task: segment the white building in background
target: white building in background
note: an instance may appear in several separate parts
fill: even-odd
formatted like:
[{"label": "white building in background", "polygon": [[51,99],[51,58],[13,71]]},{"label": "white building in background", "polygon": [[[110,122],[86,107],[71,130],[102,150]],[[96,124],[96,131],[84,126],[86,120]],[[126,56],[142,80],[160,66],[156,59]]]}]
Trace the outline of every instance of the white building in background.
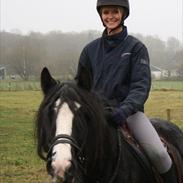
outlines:
[{"label": "white building in background", "polygon": [[[170,76],[173,77],[177,77],[181,75],[181,73],[180,73],[176,70],[171,70],[170,72]],[[182,72],[183,74],[183,71]]]},{"label": "white building in background", "polygon": [[0,65],[0,80],[2,80],[6,78],[6,67]]},{"label": "white building in background", "polygon": [[152,65],[150,66],[151,70],[151,73],[152,79],[158,80],[164,78],[168,78],[169,76],[170,75],[168,70],[165,70],[156,66]]}]

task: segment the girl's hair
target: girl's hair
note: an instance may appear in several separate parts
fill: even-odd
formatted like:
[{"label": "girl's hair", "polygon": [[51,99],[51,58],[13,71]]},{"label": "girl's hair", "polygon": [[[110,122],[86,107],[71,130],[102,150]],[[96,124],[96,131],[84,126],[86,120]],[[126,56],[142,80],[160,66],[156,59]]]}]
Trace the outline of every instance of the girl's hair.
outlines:
[{"label": "girl's hair", "polygon": [[120,11],[125,13],[126,14],[124,10],[125,10],[123,7],[114,5],[110,5],[108,6],[102,6],[99,11],[100,16],[101,16],[103,7],[107,7],[116,8]]}]

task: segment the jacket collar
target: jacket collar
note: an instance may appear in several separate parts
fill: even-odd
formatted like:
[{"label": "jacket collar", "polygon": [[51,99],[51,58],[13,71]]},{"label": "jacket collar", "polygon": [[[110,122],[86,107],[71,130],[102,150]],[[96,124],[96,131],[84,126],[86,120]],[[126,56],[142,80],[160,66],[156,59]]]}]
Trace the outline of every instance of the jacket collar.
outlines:
[{"label": "jacket collar", "polygon": [[112,35],[108,36],[110,35],[107,35],[107,30],[105,29],[102,35],[102,36],[104,47],[105,52],[109,52],[110,51],[121,43],[127,36],[128,35],[127,28],[126,26],[123,26],[123,30],[120,32],[116,34]]},{"label": "jacket collar", "polygon": [[122,40],[120,41],[124,40],[124,39],[127,35],[128,34],[127,29],[127,27],[125,26],[123,26],[123,30],[120,32],[116,34],[112,35],[107,35],[107,29],[104,30],[102,36],[103,39],[110,40],[117,40],[115,39],[120,40]]}]

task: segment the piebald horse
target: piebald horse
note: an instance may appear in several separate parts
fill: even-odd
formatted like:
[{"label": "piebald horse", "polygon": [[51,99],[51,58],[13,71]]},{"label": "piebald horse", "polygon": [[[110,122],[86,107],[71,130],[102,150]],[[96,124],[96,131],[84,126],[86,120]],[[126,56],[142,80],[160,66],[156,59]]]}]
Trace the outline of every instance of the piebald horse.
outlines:
[{"label": "piebald horse", "polygon": [[[73,81],[61,83],[55,80],[50,74],[47,68],[44,68],[41,74],[41,87],[44,94],[44,97],[38,111],[36,123],[37,147],[38,155],[47,162],[47,168],[48,172],[52,177],[53,182],[74,183],[158,183],[162,182],[154,175],[154,169],[145,157],[141,155],[138,149],[136,151],[126,140],[120,129],[113,126],[111,122],[107,120],[105,107],[101,98],[92,89],[92,81],[88,72],[83,68],[81,73],[77,81]],[[178,127],[173,124],[163,120],[156,119],[151,121],[160,135],[173,147],[177,160],[179,163],[179,176],[183,176],[183,133]]]}]

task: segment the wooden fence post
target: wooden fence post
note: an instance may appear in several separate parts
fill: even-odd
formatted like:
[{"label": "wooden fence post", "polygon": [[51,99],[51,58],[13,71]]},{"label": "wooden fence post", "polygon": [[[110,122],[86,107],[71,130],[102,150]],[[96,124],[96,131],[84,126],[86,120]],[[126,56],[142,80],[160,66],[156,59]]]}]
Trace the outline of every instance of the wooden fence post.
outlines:
[{"label": "wooden fence post", "polygon": [[167,109],[167,120],[170,121],[171,121],[171,109]]},{"label": "wooden fence post", "polygon": [[8,82],[8,90],[11,91],[11,82]]}]

